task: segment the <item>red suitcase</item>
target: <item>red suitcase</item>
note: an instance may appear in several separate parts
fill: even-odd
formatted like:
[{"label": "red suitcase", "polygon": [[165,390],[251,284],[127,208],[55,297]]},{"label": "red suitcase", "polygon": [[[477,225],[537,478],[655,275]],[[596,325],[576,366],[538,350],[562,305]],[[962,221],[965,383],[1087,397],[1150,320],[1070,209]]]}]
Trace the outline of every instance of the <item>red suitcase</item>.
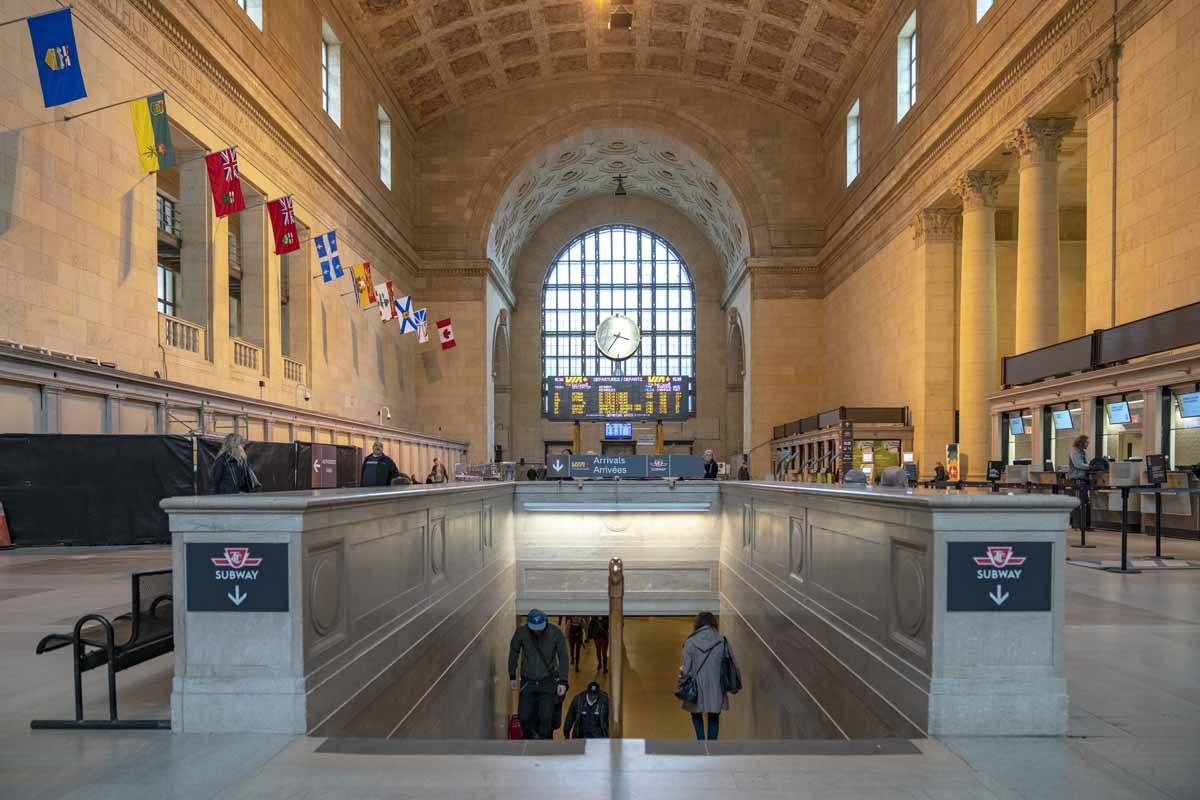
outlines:
[{"label": "red suitcase", "polygon": [[517,715],[513,714],[510,718],[508,729],[508,738],[511,740],[523,740],[523,732]]}]

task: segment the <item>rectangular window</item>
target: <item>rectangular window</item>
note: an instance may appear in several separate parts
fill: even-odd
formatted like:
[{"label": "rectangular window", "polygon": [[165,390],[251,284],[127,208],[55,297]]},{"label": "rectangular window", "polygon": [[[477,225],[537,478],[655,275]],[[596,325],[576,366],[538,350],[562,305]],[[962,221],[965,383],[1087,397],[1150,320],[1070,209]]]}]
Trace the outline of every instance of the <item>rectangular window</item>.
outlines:
[{"label": "rectangular window", "polygon": [[857,98],[852,105],[846,117],[846,185],[849,186],[858,176],[860,161],[860,102]]},{"label": "rectangular window", "polygon": [[259,30],[263,30],[263,0],[234,0],[237,4],[249,17]]},{"label": "rectangular window", "polygon": [[341,125],[340,106],[340,44],[333,31],[326,21],[322,21],[321,59],[321,82],[322,108],[337,125]]},{"label": "rectangular window", "polygon": [[917,42],[916,11],[914,10],[899,32],[897,47],[897,121],[903,118],[910,108],[916,103],[917,60]]},{"label": "rectangular window", "polygon": [[159,262],[157,269],[157,300],[158,312],[172,316],[176,316],[177,306],[176,288],[178,275],[176,271]]},{"label": "rectangular window", "polygon": [[390,119],[383,107],[379,105],[378,110],[379,163],[380,171],[380,179],[390,190],[392,187],[392,139]]},{"label": "rectangular window", "polygon": [[980,21],[986,14],[994,4],[994,0],[976,0],[976,22]]},{"label": "rectangular window", "polygon": [[156,214],[158,230],[176,238],[180,238],[180,222],[176,202],[170,198],[160,193],[156,197]]}]

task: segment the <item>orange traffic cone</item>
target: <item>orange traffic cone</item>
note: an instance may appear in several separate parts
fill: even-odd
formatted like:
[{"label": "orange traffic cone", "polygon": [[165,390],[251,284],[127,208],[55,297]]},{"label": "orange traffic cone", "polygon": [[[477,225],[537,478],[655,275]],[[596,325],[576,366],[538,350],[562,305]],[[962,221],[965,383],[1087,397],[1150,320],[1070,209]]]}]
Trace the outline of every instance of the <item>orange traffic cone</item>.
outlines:
[{"label": "orange traffic cone", "polygon": [[12,547],[12,543],[6,520],[6,518],[2,502],[0,502],[0,548]]}]

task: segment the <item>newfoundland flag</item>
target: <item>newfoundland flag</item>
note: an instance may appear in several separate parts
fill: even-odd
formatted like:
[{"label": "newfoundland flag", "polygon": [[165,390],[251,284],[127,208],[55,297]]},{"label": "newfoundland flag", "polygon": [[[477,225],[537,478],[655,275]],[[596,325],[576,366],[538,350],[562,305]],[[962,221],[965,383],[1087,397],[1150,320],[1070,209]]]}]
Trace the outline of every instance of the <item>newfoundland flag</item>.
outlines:
[{"label": "newfoundland flag", "polygon": [[288,195],[269,202],[267,207],[275,242],[275,254],[279,255],[298,250],[300,246],[295,221],[292,197]]},{"label": "newfoundland flag", "polygon": [[218,218],[244,210],[245,204],[239,174],[236,146],[205,155],[205,160],[215,208],[215,213]]},{"label": "newfoundland flag", "polygon": [[55,11],[29,17],[27,22],[38,72],[44,105],[48,108],[71,102],[87,96],[79,61],[72,21],[72,13],[70,7]]}]

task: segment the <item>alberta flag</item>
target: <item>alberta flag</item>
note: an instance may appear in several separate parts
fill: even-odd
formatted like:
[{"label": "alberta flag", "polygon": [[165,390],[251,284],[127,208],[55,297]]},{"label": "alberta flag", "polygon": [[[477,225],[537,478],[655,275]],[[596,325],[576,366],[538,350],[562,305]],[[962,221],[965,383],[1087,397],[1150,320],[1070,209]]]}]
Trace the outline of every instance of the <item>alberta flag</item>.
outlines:
[{"label": "alberta flag", "polygon": [[336,236],[336,231],[330,231],[313,238],[318,256],[323,281],[327,283],[344,275],[340,260]]},{"label": "alberta flag", "polygon": [[87,96],[78,56],[70,7],[29,17],[27,21],[39,76],[44,105],[48,108],[71,102]]}]

